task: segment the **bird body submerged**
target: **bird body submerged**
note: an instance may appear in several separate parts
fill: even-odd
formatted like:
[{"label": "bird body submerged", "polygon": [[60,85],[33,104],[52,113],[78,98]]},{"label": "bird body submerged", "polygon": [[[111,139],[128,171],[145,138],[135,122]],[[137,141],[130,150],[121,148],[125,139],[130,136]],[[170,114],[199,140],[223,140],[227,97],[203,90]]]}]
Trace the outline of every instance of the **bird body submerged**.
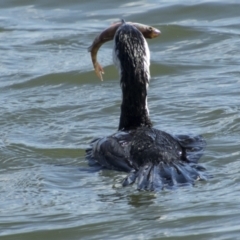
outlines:
[{"label": "bird body submerged", "polygon": [[152,127],[147,104],[147,90],[150,78],[149,68],[150,62],[150,56],[147,43],[143,35],[137,28],[130,24],[123,23],[116,31],[114,39],[113,59],[120,72],[120,82],[122,90],[122,98],[121,111],[118,132],[107,137],[96,139],[91,143],[91,147],[87,151],[86,157],[90,165],[96,165],[115,170],[124,171],[129,173],[123,182],[124,187],[137,181],[137,189],[155,190],[182,185],[193,184],[195,180],[201,179],[205,179],[204,168],[197,164],[198,159],[200,158],[206,142],[199,136],[195,137],[187,136],[173,136],[163,131],[158,130]]},{"label": "bird body submerged", "polygon": [[86,157],[90,166],[101,166],[104,168],[115,170],[129,172],[128,176],[123,180],[123,186],[126,186],[136,182],[138,190],[160,190],[164,188],[169,188],[184,185],[190,185],[194,184],[195,180],[206,179],[205,169],[201,166],[197,164],[198,160],[202,156],[205,143],[201,136],[189,136],[185,135],[173,136],[167,133],[154,128],[144,127],[140,127],[134,130],[120,131],[110,136],[94,140],[91,145],[91,148],[88,149]]}]

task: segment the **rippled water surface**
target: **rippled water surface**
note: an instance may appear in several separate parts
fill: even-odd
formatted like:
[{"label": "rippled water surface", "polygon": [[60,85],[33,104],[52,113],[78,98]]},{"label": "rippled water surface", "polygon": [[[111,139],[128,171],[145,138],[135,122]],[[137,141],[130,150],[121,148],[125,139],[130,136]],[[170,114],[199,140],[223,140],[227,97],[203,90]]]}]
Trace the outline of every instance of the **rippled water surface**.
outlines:
[{"label": "rippled water surface", "polygon": [[[2,0],[0,4],[0,167],[0,239],[194,239],[238,239],[240,232],[239,198],[240,190],[240,44],[240,1],[198,1],[194,0],[184,1],[173,0],[169,1],[90,1]],[[166,190],[156,193],[137,191],[135,186],[122,188],[121,183],[126,174],[121,172],[109,171],[92,172],[85,161],[85,150],[93,138],[114,133],[118,125],[121,97],[118,74],[112,63],[112,42],[105,44],[99,52],[99,60],[105,68],[104,82],[100,82],[95,75],[87,49],[97,34],[119,18],[151,25],[161,30],[161,37],[148,41],[151,52],[151,80],[148,97],[151,118],[155,127],[173,134],[201,134],[207,142],[207,148],[200,162],[214,177],[206,182],[197,182],[194,187],[181,188],[174,191]]]}]

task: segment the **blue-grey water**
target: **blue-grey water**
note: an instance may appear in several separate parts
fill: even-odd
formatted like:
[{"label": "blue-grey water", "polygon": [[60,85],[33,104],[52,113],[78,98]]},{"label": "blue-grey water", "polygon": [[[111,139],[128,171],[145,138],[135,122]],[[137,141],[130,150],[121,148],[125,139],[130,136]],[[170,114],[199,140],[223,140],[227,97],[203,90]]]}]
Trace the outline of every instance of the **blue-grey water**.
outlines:
[{"label": "blue-grey water", "polygon": [[[207,239],[239,239],[240,231],[240,68],[240,1],[236,0],[195,0],[181,1],[177,0],[127,1],[89,1],[1,0],[0,5],[0,240],[51,239]],[[104,82],[99,81],[94,72],[87,48],[98,33],[120,18],[153,26],[161,30],[162,36],[148,41],[151,53],[151,80],[148,97],[151,118],[156,128],[175,134],[201,134],[207,142],[205,153],[200,162],[213,177],[206,182],[197,182],[195,186],[153,193],[137,191],[135,185],[123,188],[120,183],[127,174],[111,171],[91,172],[84,158],[86,148],[93,138],[112,134],[117,130],[121,99],[118,73],[112,63],[112,42],[105,44],[99,51],[99,61],[105,68]]]}]

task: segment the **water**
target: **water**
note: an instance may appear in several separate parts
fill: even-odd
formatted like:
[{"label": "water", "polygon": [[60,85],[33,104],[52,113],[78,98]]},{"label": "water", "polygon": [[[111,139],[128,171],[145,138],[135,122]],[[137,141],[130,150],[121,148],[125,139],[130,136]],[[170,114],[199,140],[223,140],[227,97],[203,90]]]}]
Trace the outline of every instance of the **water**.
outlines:
[{"label": "water", "polygon": [[[239,173],[240,165],[239,137],[240,131],[240,39],[240,1],[189,1],[153,1],[123,2],[106,0],[98,3],[91,1],[54,1],[2,0],[0,6],[0,161],[0,239],[147,239],[220,239],[237,239],[240,233],[239,201],[240,181]],[[92,138],[108,135],[115,132],[118,125],[121,96],[118,74],[111,60],[112,42],[105,44],[99,52],[99,60],[105,68],[104,82],[100,82],[94,74],[89,54],[86,50],[98,33],[119,18],[151,25],[161,30],[162,37],[148,41],[151,52],[151,81],[148,100],[151,117],[155,127],[173,134],[202,134],[208,145],[201,162],[214,177],[206,182],[197,182],[194,187],[182,188],[175,191],[166,190],[158,193],[138,192],[134,186],[122,188],[120,183],[127,174],[111,171],[91,172],[84,159],[85,150]]]}]

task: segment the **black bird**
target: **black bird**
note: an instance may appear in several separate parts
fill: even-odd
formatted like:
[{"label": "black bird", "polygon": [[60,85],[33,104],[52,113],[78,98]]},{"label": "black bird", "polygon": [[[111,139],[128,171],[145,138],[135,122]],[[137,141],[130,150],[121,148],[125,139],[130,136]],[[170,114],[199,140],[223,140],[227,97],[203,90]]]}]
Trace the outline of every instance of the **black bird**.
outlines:
[{"label": "black bird", "polygon": [[201,136],[192,137],[187,135],[173,136],[163,131],[153,128],[149,115],[147,100],[147,90],[150,78],[149,68],[150,62],[150,55],[148,45],[143,35],[138,29],[131,25],[124,22],[116,32],[114,38],[113,60],[119,70],[120,76],[120,83],[122,91],[122,99],[120,120],[118,130],[115,134],[102,138],[95,139],[91,144],[90,148],[86,150],[86,158],[91,166],[100,166],[104,168],[128,172],[128,176],[123,180],[123,187],[136,182],[139,190],[149,190],[154,191],[166,188],[172,188],[183,185],[192,185],[197,180],[206,179],[205,169],[197,163],[200,157],[202,156],[205,143]]}]

